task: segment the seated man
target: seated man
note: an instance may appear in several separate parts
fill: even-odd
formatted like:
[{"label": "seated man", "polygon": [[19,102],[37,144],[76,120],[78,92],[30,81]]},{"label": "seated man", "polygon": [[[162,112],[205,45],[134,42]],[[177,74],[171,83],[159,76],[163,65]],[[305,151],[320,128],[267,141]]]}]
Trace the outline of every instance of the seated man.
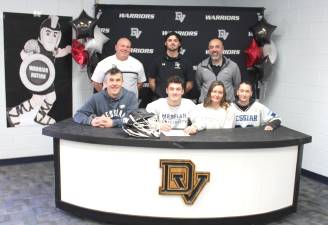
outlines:
[{"label": "seated man", "polygon": [[81,124],[90,125],[95,127],[99,127],[103,128],[108,127],[121,127],[123,122],[123,118],[138,108],[138,104],[137,99],[135,93],[129,91],[122,87],[123,81],[123,76],[120,70],[116,68],[112,68],[106,72],[105,81],[106,89],[103,90],[95,94],[75,113],[74,117],[74,121]]},{"label": "seated man", "polygon": [[241,127],[243,128],[247,127],[251,127],[264,126],[264,130],[272,130],[278,127],[281,123],[281,119],[277,115],[262,104],[258,102],[251,99],[252,93],[252,85],[248,82],[243,82],[238,85],[237,93],[238,99],[232,103],[231,108],[234,113],[235,121],[235,128]]},{"label": "seated man", "polygon": [[159,99],[153,102],[148,104],[146,108],[147,111],[158,115],[160,123],[160,130],[164,131],[168,131],[172,129],[183,129],[187,127],[191,111],[195,108],[195,104],[190,100],[181,97],[184,93],[184,84],[182,79],[178,76],[172,76],[168,78],[166,90],[168,97]]}]

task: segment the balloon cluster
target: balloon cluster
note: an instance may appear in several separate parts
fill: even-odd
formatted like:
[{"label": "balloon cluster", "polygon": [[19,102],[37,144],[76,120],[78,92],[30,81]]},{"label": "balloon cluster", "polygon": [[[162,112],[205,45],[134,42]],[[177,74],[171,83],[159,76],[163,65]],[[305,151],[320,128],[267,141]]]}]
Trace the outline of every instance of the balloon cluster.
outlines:
[{"label": "balloon cluster", "polygon": [[277,51],[276,47],[274,43],[271,39],[271,35],[276,28],[276,26],[270,24],[262,17],[257,23],[250,28],[250,29],[253,34],[253,38],[250,44],[244,52],[246,53],[246,67],[250,74],[254,76],[255,82],[260,81],[264,81],[268,79],[272,72],[273,65],[276,61],[277,57]]},{"label": "balloon cluster", "polygon": [[102,33],[99,27],[96,26],[98,20],[91,17],[83,10],[79,16],[71,22],[73,28],[76,34],[76,39],[73,40],[72,47],[72,56],[76,63],[82,66],[87,65],[87,69],[88,77],[91,78],[93,72],[97,64],[100,60],[103,47],[103,45],[110,39]]}]

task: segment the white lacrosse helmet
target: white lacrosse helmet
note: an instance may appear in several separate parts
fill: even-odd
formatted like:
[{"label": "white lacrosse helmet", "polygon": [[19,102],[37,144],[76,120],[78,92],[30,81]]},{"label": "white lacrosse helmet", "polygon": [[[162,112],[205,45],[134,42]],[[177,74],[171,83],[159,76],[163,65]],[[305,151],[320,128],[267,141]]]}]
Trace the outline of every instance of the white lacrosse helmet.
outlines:
[{"label": "white lacrosse helmet", "polygon": [[160,134],[158,118],[154,113],[149,113],[144,109],[137,109],[139,110],[133,112],[129,115],[127,120],[125,122],[122,127],[123,131],[127,133],[130,136],[136,137],[153,138],[159,138]]}]

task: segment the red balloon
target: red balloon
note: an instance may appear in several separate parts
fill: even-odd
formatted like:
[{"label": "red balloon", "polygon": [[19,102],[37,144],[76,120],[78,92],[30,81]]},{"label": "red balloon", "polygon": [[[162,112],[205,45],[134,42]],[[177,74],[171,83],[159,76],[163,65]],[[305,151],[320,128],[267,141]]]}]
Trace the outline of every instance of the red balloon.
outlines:
[{"label": "red balloon", "polygon": [[85,46],[77,40],[73,40],[72,43],[72,49],[71,51],[73,59],[80,65],[84,65],[87,64],[88,59],[88,55],[87,51],[84,50]]},{"label": "red balloon", "polygon": [[244,52],[245,52],[247,56],[246,61],[246,68],[250,68],[254,66],[261,58],[263,54],[262,51],[262,50],[258,45],[254,38],[253,38],[249,46]]}]

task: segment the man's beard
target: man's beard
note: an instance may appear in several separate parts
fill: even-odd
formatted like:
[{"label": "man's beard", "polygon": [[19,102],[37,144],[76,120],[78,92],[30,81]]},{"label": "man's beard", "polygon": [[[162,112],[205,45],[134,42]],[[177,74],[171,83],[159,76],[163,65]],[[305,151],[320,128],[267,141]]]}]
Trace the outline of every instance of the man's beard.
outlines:
[{"label": "man's beard", "polygon": [[179,47],[175,47],[173,48],[167,47],[168,52],[169,51],[173,51],[172,52],[178,51]]}]

